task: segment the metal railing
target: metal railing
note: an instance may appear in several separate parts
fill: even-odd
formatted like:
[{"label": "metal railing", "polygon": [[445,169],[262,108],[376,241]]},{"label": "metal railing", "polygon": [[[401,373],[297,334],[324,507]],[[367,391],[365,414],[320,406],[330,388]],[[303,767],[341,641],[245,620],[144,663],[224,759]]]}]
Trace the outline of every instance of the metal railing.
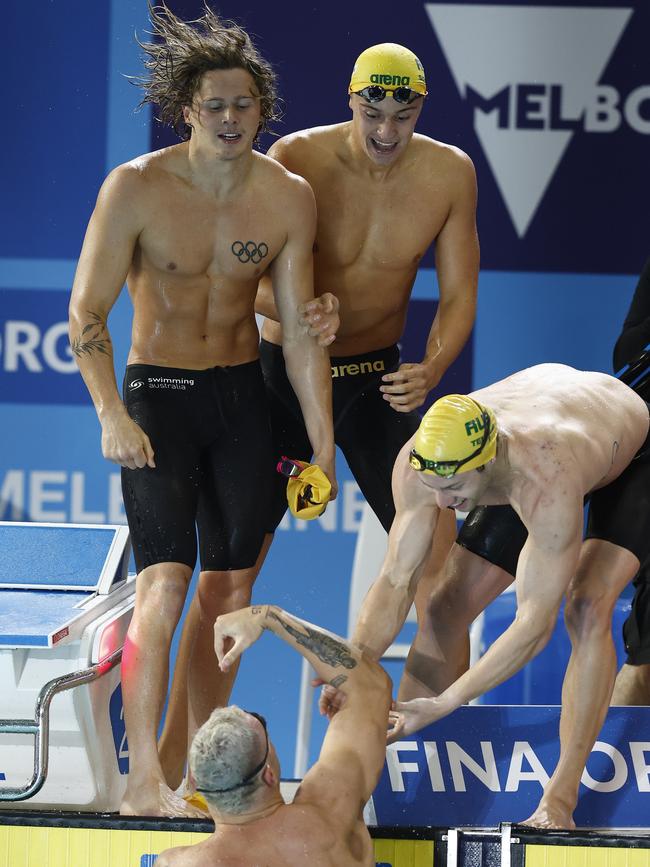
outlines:
[{"label": "metal railing", "polygon": [[0,801],[16,801],[25,800],[37,794],[43,786],[47,777],[49,758],[49,713],[51,701],[56,694],[93,681],[105,674],[118,664],[122,656],[122,649],[120,648],[100,662],[80,671],[74,672],[52,679],[43,686],[36,701],[34,719],[12,719],[0,720],[0,734],[25,734],[34,736],[34,772],[30,781],[22,788],[0,787]]}]

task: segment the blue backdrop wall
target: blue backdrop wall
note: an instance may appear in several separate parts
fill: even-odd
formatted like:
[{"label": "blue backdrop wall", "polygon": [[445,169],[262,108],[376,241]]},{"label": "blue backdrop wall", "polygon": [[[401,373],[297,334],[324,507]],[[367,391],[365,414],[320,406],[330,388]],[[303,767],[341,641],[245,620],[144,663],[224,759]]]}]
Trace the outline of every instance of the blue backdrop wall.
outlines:
[{"label": "blue backdrop wall", "polygon": [[[644,203],[648,197],[647,152],[650,133],[650,81],[645,36],[650,28],[650,8],[644,0],[526,3],[401,1],[398,8],[384,0],[317,3],[218,0],[214,8],[244,24],[279,72],[286,113],[278,133],[348,118],[346,90],[352,63],[359,52],[375,42],[398,41],[414,49],[425,65],[430,91],[419,131],[462,147],[475,162],[479,185],[479,227],[482,255],[477,323],[467,348],[441,385],[443,392],[479,387],[529,364],[550,360],[609,371],[611,350],[650,244]],[[6,110],[0,177],[3,204],[0,237],[0,517],[5,520],[123,522],[118,470],[101,459],[98,424],[66,342],[67,301],[85,226],[103,177],[113,166],[174,139],[144,111],[134,113],[140,95],[125,77],[142,71],[134,34],[144,35],[147,19],[145,0],[56,0],[35,6],[12,0],[5,6],[6,41],[0,61],[0,91]],[[272,601],[340,632],[345,632],[350,571],[362,500],[347,468],[341,466],[342,495],[320,522],[298,526],[286,517],[255,591],[258,601]],[[268,713],[286,770],[292,763],[298,689],[299,660],[268,636],[245,658],[234,699]],[[403,348],[405,360],[417,360],[435,309],[437,291],[432,250],[418,273]],[[110,318],[120,380],[129,346],[130,303],[124,292]],[[185,18],[199,16],[200,0],[169,0],[170,7]]]}]

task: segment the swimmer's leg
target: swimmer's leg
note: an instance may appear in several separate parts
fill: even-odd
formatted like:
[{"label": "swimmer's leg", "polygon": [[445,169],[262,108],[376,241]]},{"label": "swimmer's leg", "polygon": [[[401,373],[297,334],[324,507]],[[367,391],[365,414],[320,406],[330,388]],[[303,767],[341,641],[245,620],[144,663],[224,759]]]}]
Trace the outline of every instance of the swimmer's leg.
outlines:
[{"label": "swimmer's leg", "polygon": [[191,655],[188,675],[189,717],[188,746],[197,728],[207,720],[214,708],[227,705],[238,668],[235,664],[224,674],[219,668],[214,648],[214,624],[218,616],[250,605],[253,585],[264,561],[273,537],[267,534],[255,564],[252,568],[222,572],[214,571],[205,571],[200,574],[194,602],[198,608],[197,628]]},{"label": "swimmer's leg", "polygon": [[139,574],[136,581],[136,604],[124,648],[122,663],[122,684],[126,730],[129,746],[129,773],[126,791],[119,811],[125,815],[172,816],[177,815],[200,815],[191,809],[167,787],[159,760],[156,739],[168,682],[169,654],[173,633],[181,614],[192,571],[191,567],[180,563],[161,563],[146,567]]},{"label": "swimmer's leg", "polygon": [[255,566],[251,570],[223,571],[204,571],[200,573],[197,589],[183,624],[163,729],[159,742],[160,763],[170,788],[177,789],[183,780],[189,747],[197,728],[206,720],[214,708],[228,703],[238,665],[233,666],[226,675],[220,671],[214,651],[214,620],[221,614],[236,610],[250,604],[251,589],[263,563],[273,538],[268,533]]},{"label": "swimmer's leg", "polygon": [[577,801],[580,780],[588,757],[607,713],[616,674],[616,653],[612,637],[611,624],[614,605],[623,588],[634,577],[639,567],[639,559],[626,549],[607,541],[591,538],[584,542],[576,575],[568,590],[565,611],[565,621],[572,645],[572,651],[563,684],[560,729],[560,759],[536,810],[526,823],[536,827],[566,829],[574,829],[573,814]]},{"label": "swimmer's leg", "polygon": [[199,620],[199,609],[194,595],[182,625],[181,635],[178,646],[163,728],[158,744],[160,763],[166,780],[171,790],[177,790],[182,783],[185,773],[188,748],[188,732],[190,728],[188,720],[188,673],[190,660]]},{"label": "swimmer's leg", "polygon": [[650,705],[650,559],[646,558],[640,571],[635,580],[635,592],[630,613],[623,627],[624,640],[627,651],[627,659],[617,676],[611,701],[611,705]]}]

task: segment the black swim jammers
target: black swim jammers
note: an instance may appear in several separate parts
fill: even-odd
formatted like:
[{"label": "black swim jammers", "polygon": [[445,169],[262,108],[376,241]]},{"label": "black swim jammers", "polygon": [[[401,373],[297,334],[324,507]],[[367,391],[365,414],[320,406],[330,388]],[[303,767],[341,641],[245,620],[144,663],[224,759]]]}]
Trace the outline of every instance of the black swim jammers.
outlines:
[{"label": "black swim jammers", "polygon": [[[401,413],[394,410],[379,391],[383,375],[399,369],[399,347],[394,346],[356,356],[331,357],[334,431],[335,441],[342,451],[364,496],[388,533],[395,514],[391,485],[393,464],[402,446],[416,431],[421,420],[417,412]],[[281,346],[261,340],[260,355],[269,400],[274,446],[277,453],[291,458],[310,461],[312,452],[297,398],[287,376]],[[287,508],[286,481],[278,477],[272,501],[269,531],[274,531]]]},{"label": "black swim jammers", "polygon": [[155,468],[122,469],[122,490],[138,572],[150,565],[163,562],[179,562],[194,568],[197,554],[197,535],[202,570],[222,571],[249,568],[255,564],[265,535],[269,497],[275,474],[266,395],[259,360],[238,365],[200,370],[187,370],[136,364],[127,367],[124,383],[124,401],[130,416],[148,435],[154,451]]}]

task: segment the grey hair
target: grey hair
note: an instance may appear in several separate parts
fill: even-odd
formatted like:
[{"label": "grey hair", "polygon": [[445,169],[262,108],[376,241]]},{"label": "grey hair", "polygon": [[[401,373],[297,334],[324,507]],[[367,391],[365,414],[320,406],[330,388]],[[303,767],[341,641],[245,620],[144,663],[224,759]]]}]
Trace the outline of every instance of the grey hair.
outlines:
[{"label": "grey hair", "polygon": [[[254,768],[259,759],[259,739],[252,728],[246,722],[246,715],[240,708],[233,706],[215,709],[208,720],[199,728],[192,742],[189,757],[190,770],[198,789],[215,789],[226,788],[239,782]],[[210,805],[225,813],[238,814],[246,810],[261,782],[256,778],[251,784],[223,793],[202,793]]]}]

